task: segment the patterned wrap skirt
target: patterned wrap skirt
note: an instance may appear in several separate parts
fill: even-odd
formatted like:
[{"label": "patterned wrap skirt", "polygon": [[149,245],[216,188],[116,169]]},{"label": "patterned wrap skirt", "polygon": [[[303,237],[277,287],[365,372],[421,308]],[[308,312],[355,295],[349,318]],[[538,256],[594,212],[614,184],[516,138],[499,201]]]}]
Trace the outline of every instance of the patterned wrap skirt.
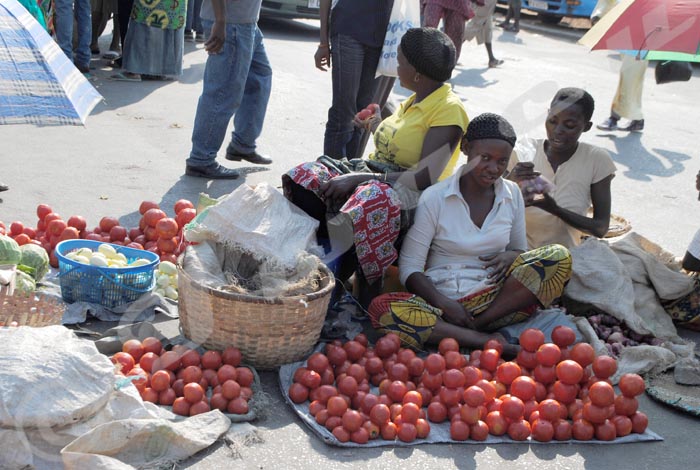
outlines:
[{"label": "patterned wrap skirt", "polygon": [[686,295],[678,299],[669,301],[662,300],[662,304],[667,313],[671,316],[675,324],[682,327],[700,332],[700,279],[695,275],[694,289]]},{"label": "patterned wrap skirt", "polygon": [[[571,275],[572,264],[570,252],[564,246],[553,244],[539,248],[520,254],[510,267],[506,277],[498,283],[457,300],[470,312],[475,316],[485,312],[500,292],[507,277],[514,277],[537,298],[538,302],[526,308],[506,315],[488,325],[485,330],[490,332],[511,324],[520,322],[526,319],[542,306],[546,308],[561,296],[563,290]],[[421,350],[431,334],[441,311],[418,296],[405,292],[384,294],[374,299],[369,308],[369,315],[374,327],[384,333],[395,332],[407,346]]]},{"label": "patterned wrap skirt", "polygon": [[[420,193],[400,184],[391,184],[373,179],[358,186],[346,202],[339,205],[328,205],[326,219],[328,223],[339,216],[348,220],[352,230],[351,238],[362,274],[370,284],[382,279],[386,270],[398,258],[397,241],[410,225]],[[304,163],[289,170],[283,177],[283,186],[288,185],[290,180],[322,199],[319,191],[322,184],[342,174],[355,173],[381,173],[401,171],[405,169],[392,165],[360,159],[346,160],[335,160],[322,156],[318,161]],[[339,227],[344,224],[336,223]]]}]

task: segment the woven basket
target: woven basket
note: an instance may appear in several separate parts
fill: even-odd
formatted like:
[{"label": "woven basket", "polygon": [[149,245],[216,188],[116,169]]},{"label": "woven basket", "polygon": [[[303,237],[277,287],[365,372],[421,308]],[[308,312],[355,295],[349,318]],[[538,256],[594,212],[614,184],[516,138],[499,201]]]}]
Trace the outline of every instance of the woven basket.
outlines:
[{"label": "woven basket", "polygon": [[318,341],[335,282],[332,274],[325,266],[321,266],[321,288],[312,294],[289,297],[270,298],[232,293],[213,289],[196,282],[178,265],[179,314],[181,326],[185,337],[207,348],[221,350],[232,345],[240,350],[246,363],[260,369],[269,369],[304,358]]},{"label": "woven basket", "polygon": [[60,324],[65,310],[65,303],[58,299],[40,294],[34,294],[26,296],[16,292],[14,295],[8,295],[5,288],[0,288],[0,325],[7,326],[15,320],[19,326],[41,327]]}]

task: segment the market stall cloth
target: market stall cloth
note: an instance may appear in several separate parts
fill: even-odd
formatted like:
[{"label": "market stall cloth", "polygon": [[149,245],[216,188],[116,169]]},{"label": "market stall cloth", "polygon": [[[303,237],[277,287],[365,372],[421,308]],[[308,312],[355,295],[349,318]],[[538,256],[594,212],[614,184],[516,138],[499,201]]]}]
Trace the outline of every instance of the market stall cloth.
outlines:
[{"label": "market stall cloth", "polygon": [[[441,443],[486,445],[495,444],[523,444],[523,441],[516,441],[506,436],[497,436],[489,435],[485,441],[477,441],[470,439],[463,441],[457,441],[450,438],[450,425],[449,421],[441,423],[430,423],[431,428],[428,437],[424,439],[418,439],[407,443],[399,440],[391,441],[384,440],[380,438],[372,440],[365,444],[358,444],[351,442],[343,443],[337,440],[331,431],[318,424],[309,412],[308,402],[297,404],[293,403],[289,397],[288,392],[289,388],[293,382],[293,375],[297,368],[304,366],[306,362],[302,361],[296,363],[286,364],[280,367],[279,374],[280,390],[286,401],[305,425],[318,437],[329,445],[344,447],[357,447],[361,448],[391,446],[391,447]],[[610,441],[593,440],[589,441],[575,441],[577,440],[540,442],[530,438],[524,443],[535,444],[565,444],[576,443],[599,444],[619,444],[637,442],[651,442],[664,440],[661,436],[647,428],[643,434],[632,434]],[[372,392],[377,393],[376,386]]]},{"label": "market stall cloth", "polygon": [[23,6],[15,0],[0,0],[0,124],[71,125],[84,125],[87,117],[102,97],[92,85],[75,67],[47,32]]}]

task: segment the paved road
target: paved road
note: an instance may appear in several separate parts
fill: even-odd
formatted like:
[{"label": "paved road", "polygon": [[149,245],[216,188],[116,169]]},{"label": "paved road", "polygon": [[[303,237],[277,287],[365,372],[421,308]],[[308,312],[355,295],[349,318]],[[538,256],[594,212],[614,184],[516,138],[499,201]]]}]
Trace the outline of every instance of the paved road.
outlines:
[{"label": "paved road", "polygon": [[[330,75],[314,70],[312,57],[319,33],[313,22],[265,21],[262,25],[275,76],[265,129],[258,145],[276,160],[269,168],[240,166],[246,176],[236,181],[206,181],[182,176],[206,57],[199,45],[186,43],[185,72],[179,81],[130,83],[108,81],[111,69],[96,59],[93,81],[106,100],[96,108],[86,128],[42,128],[18,126],[0,128],[0,179],[11,186],[0,206],[0,220],[33,222],[36,204],[47,202],[64,217],[82,213],[92,225],[105,215],[119,216],[124,226],[136,226],[138,204],[143,200],[154,200],[169,208],[180,197],[195,199],[201,191],[217,197],[244,183],[268,182],[278,186],[280,174],[292,165],[318,156],[322,149],[323,126],[330,97]],[[263,442],[239,449],[239,459],[226,446],[217,446],[177,468],[209,469],[228,468],[435,468],[512,467],[532,464],[544,469],[577,468],[668,468],[681,469],[696,467],[694,439],[700,431],[700,422],[642,399],[642,408],[650,414],[652,428],[667,440],[661,443],[601,447],[588,445],[417,446],[412,448],[341,450],[326,446],[309,433],[282,402],[273,373],[263,374],[264,389],[272,396],[271,417],[257,424]],[[698,203],[694,187],[695,174],[700,167],[694,130],[700,117],[698,75],[689,83],[654,85],[652,68],[648,70],[644,102],[647,129],[641,134],[589,132],[584,139],[609,150],[619,169],[613,184],[613,211],[631,221],[635,229],[679,256],[697,228]],[[583,86],[598,100],[594,121],[605,119],[617,83],[618,59],[614,53],[590,52],[574,43],[573,35],[526,27],[517,36],[496,31],[494,53],[506,63],[498,69],[488,69],[484,47],[466,43],[452,82],[472,116],[488,111],[504,114],[522,135],[544,136],[544,116],[550,99],[560,86]],[[399,86],[394,91],[396,100],[408,96]]]}]

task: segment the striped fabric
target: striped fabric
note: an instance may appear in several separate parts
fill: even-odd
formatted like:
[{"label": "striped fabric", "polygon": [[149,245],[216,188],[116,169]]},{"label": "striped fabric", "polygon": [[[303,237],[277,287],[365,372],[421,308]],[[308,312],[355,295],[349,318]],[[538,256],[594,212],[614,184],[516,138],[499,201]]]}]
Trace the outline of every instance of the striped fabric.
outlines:
[{"label": "striped fabric", "polygon": [[86,118],[102,97],[92,85],[73,65],[43,28],[17,0],[0,0],[0,124],[71,125],[84,125]]}]

